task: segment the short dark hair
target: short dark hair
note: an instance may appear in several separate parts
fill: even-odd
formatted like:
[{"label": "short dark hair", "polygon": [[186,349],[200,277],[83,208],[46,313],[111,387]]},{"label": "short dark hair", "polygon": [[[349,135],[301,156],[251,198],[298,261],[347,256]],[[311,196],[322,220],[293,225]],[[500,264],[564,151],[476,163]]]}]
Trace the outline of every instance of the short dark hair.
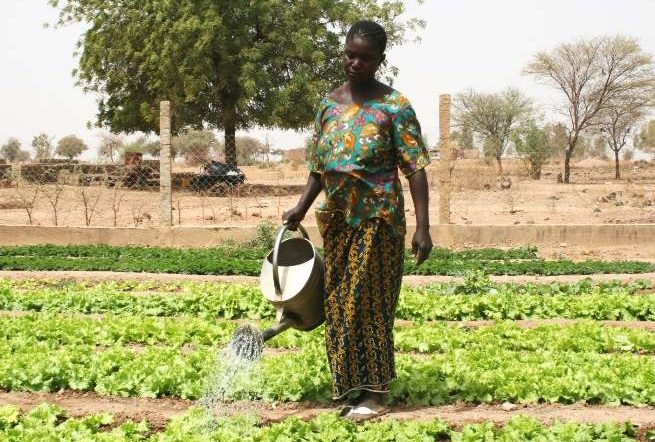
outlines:
[{"label": "short dark hair", "polygon": [[347,42],[357,37],[368,40],[377,46],[381,54],[383,54],[386,48],[387,40],[387,36],[386,32],[382,26],[375,22],[367,20],[364,20],[354,23],[348,32],[346,39]]}]

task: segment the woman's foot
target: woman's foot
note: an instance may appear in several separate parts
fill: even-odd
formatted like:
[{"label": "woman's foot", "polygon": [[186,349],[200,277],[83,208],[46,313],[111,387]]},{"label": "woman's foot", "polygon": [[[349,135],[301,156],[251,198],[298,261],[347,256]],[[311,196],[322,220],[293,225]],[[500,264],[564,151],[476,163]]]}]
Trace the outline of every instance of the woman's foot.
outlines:
[{"label": "woman's foot", "polygon": [[371,419],[376,418],[388,413],[389,409],[384,402],[385,394],[376,392],[364,391],[357,402],[345,415],[346,418],[355,422],[362,422]]},{"label": "woman's foot", "polygon": [[339,411],[339,416],[341,417],[345,417],[358,403],[360,399],[360,397],[356,397],[352,398],[353,397],[349,398],[340,406]]}]

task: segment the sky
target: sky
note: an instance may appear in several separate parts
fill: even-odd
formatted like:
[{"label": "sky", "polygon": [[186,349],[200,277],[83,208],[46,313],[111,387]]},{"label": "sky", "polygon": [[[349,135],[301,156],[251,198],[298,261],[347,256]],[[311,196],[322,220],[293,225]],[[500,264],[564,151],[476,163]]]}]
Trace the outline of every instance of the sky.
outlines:
[{"label": "sky", "polygon": [[[537,51],[550,49],[558,44],[601,35],[623,34],[637,38],[645,51],[655,54],[655,0],[427,0],[421,5],[408,0],[406,16],[423,18],[428,26],[419,32],[422,41],[393,48],[387,54],[388,61],[401,70],[393,85],[408,97],[415,108],[424,132],[432,145],[438,138],[438,95],[455,94],[470,88],[487,92],[497,92],[510,86],[516,87],[536,100],[540,110],[550,118],[554,118],[552,110],[560,98],[555,91],[536,83],[533,78],[522,75],[522,71]],[[43,27],[43,23],[55,21],[56,11],[44,0],[0,0],[0,143],[4,144],[9,137],[17,137],[25,147],[29,147],[32,137],[43,131],[58,138],[74,133],[85,140],[91,149],[87,157],[94,156],[102,129],[86,127],[88,123],[94,121],[97,97],[83,92],[75,83],[72,73],[78,62],[74,56],[75,44],[85,28],[79,25],[56,29]],[[301,147],[308,132],[253,129],[247,134],[263,139],[267,136],[273,148]]]}]

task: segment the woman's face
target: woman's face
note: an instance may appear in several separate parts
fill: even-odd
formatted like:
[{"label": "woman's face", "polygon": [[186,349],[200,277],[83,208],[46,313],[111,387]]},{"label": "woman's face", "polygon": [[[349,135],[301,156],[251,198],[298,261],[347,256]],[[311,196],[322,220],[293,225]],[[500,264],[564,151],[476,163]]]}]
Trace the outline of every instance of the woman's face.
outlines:
[{"label": "woman's face", "polygon": [[342,60],[345,74],[352,83],[364,83],[370,81],[375,78],[375,74],[379,67],[383,59],[383,54],[381,54],[374,43],[359,36],[357,36],[346,42],[344,49]]}]

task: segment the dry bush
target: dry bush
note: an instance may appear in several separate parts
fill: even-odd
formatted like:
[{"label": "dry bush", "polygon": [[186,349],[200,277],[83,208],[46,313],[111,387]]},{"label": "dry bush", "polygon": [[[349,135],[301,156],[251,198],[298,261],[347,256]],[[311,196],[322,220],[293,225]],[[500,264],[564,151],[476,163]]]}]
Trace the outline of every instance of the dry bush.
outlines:
[{"label": "dry bush", "polygon": [[53,222],[54,226],[58,226],[59,222],[59,206],[62,200],[62,197],[65,190],[64,185],[59,183],[52,185],[45,185],[42,187],[42,191],[51,207],[52,211],[53,218]]},{"label": "dry bush", "polygon": [[84,218],[87,228],[91,225],[93,218],[96,213],[96,209],[102,196],[104,186],[95,186],[91,187],[81,186],[76,188],[78,197],[82,204],[84,212]]}]

